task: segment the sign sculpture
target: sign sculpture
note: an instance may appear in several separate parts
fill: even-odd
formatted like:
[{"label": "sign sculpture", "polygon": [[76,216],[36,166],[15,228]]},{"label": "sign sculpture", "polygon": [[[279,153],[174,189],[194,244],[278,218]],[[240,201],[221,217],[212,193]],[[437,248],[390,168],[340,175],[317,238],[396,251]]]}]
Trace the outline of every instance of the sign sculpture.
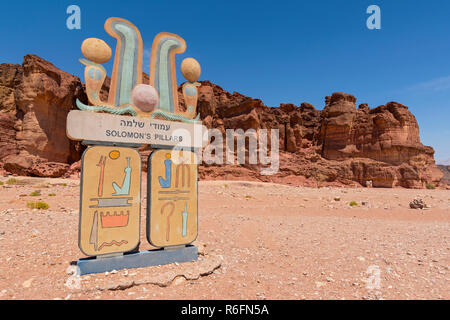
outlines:
[{"label": "sign sculpture", "polygon": [[[84,58],[79,61],[86,66],[84,74],[89,105],[77,100],[78,110],[70,111],[67,120],[67,134],[70,139],[81,141],[88,146],[82,158],[79,235],[79,249],[89,257],[78,261],[79,274],[83,274],[196,260],[199,252],[195,246],[189,245],[196,239],[198,230],[197,218],[198,204],[197,178],[198,170],[194,150],[201,147],[201,124],[197,110],[198,90],[201,67],[194,58],[186,58],[181,65],[181,71],[187,81],[182,88],[186,109],[179,107],[175,62],[175,54],[182,54],[186,48],[186,42],[176,34],[161,33],[156,36],[152,46],[150,66],[150,84],[144,84],[142,78],[143,43],[139,30],[128,21],[118,18],[109,18],[105,24],[105,31],[117,40],[108,101],[101,100],[101,92],[107,73],[102,65],[112,58],[112,49],[102,39],[90,38],[85,40],[81,48]],[[139,251],[141,216],[141,159],[137,148],[146,144],[151,145],[154,150],[148,159],[147,218],[147,241],[160,250]]]}]

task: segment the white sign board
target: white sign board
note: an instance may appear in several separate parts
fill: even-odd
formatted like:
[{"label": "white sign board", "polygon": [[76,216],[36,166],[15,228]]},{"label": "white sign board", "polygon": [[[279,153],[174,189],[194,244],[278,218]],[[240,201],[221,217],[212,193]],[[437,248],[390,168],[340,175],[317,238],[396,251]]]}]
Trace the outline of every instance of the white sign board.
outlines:
[{"label": "white sign board", "polygon": [[140,144],[148,144],[162,146],[173,146],[197,148],[202,148],[203,127],[201,122],[194,123],[186,123],[160,120],[148,118],[135,117],[115,115],[85,111],[74,110],[69,112],[67,119],[67,136],[73,140],[82,140],[104,142],[110,142]]}]

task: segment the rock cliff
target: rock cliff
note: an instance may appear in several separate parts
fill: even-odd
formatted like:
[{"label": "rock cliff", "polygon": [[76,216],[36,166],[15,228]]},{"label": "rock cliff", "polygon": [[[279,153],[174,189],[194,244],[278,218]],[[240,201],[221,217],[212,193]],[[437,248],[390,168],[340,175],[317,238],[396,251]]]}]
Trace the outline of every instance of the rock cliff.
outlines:
[{"label": "rock cliff", "polygon": [[[434,149],[423,145],[420,140],[418,122],[406,106],[396,102],[390,102],[372,109],[366,104],[356,105],[356,98],[349,94],[337,92],[325,98],[325,106],[322,111],[305,102],[299,105],[283,104],[275,108],[267,107],[261,100],[248,97],[238,93],[230,93],[208,81],[203,81],[199,91],[199,110],[204,124],[209,128],[216,128],[225,133],[225,129],[279,129],[280,169],[276,175],[260,176],[260,165],[201,165],[199,176],[203,179],[246,179],[307,185],[346,184],[371,185],[375,187],[396,187],[421,188],[429,184],[438,185],[443,175],[434,163]],[[76,98],[87,104],[87,99],[83,83],[76,77],[60,70],[50,63],[34,55],[26,55],[22,65],[0,64],[0,164],[6,172],[23,175],[55,177],[73,174],[79,170],[79,160],[84,149],[80,143],[70,141],[66,136],[65,130],[67,113],[75,107]],[[109,80],[108,78],[101,94],[104,100],[107,96]],[[142,152],[144,161],[150,150],[143,147]],[[180,89],[180,105],[184,104]],[[148,82],[148,75],[143,80]]]},{"label": "rock cliff", "polygon": [[337,92],[325,98],[325,106],[321,111],[304,102],[298,106],[291,104],[282,104],[277,108],[266,107],[261,100],[246,97],[238,93],[231,94],[220,87],[208,81],[203,81],[200,89],[199,106],[204,124],[210,128],[218,128],[224,133],[226,129],[279,129],[280,137],[280,171],[277,175],[266,177],[259,176],[257,167],[247,166],[238,168],[230,166],[212,166],[203,168],[204,178],[216,175],[220,178],[225,175],[230,179],[246,175],[251,178],[267,181],[290,181],[303,184],[309,180],[309,184],[320,183],[329,183],[350,184],[356,182],[364,186],[367,184],[376,187],[394,187],[421,188],[431,183],[437,185],[442,177],[442,173],[434,163],[434,148],[421,144],[418,123],[406,106],[396,102],[389,102],[385,105],[371,109],[367,104],[362,104],[356,109],[356,98],[349,94]]},{"label": "rock cliff", "polygon": [[0,158],[6,170],[17,174],[55,177],[63,175],[71,163],[80,159],[82,149],[80,145],[67,139],[65,129],[66,117],[68,112],[75,107],[74,101],[78,98],[83,101],[87,101],[83,85],[79,78],[61,71],[50,63],[34,55],[26,55],[22,65],[0,64],[0,128],[1,132],[0,141]]}]

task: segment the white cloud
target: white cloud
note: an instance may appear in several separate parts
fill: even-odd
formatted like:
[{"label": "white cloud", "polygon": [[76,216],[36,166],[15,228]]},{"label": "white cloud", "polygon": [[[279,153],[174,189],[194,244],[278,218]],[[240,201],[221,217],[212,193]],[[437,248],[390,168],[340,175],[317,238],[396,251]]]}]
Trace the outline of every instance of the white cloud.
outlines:
[{"label": "white cloud", "polygon": [[419,83],[409,87],[408,90],[411,91],[428,91],[437,92],[441,91],[450,90],[450,76],[445,76],[447,77],[441,77],[437,78],[427,81]]}]

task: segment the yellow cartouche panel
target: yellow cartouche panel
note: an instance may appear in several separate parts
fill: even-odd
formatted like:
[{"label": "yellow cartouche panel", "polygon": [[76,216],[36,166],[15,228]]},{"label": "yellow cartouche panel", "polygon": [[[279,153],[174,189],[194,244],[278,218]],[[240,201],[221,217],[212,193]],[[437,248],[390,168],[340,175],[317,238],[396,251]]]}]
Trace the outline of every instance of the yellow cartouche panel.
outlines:
[{"label": "yellow cartouche panel", "polygon": [[191,151],[171,150],[161,150],[153,151],[149,158],[148,196],[147,215],[147,237],[149,242],[154,246],[159,248],[189,244],[196,240],[198,229],[198,167],[195,154]]},{"label": "yellow cartouche panel", "polygon": [[138,246],[140,239],[141,177],[141,159],[139,154],[135,149],[110,146],[95,146],[87,148],[82,159],[81,200],[80,209],[79,236],[79,248],[85,255],[92,256],[126,252],[134,249]]}]

